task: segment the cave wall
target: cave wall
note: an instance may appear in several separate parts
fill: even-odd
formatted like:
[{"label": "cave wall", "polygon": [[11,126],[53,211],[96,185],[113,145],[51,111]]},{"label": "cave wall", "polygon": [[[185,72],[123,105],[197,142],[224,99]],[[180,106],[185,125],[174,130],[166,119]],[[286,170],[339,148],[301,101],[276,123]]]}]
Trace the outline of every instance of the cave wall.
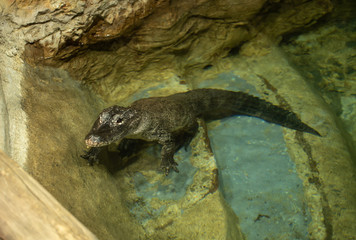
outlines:
[{"label": "cave wall", "polygon": [[[194,69],[203,67],[228,54],[231,49],[241,49],[244,55],[266,54],[270,43],[278,43],[283,35],[313,24],[320,17],[331,11],[332,6],[329,0],[306,1],[269,1],[265,0],[243,1],[222,0],[212,1],[151,1],[74,1],[58,2],[17,1],[12,4],[8,2],[3,3],[3,16],[14,25],[11,32],[21,37],[17,41],[21,47],[25,46],[24,57],[31,64],[39,63],[60,66],[69,71],[73,78],[85,83],[108,100],[115,100],[121,90],[121,86],[145,77],[145,70],[164,71],[171,70],[179,77],[187,76]],[[144,80],[145,84],[153,80]]]}]

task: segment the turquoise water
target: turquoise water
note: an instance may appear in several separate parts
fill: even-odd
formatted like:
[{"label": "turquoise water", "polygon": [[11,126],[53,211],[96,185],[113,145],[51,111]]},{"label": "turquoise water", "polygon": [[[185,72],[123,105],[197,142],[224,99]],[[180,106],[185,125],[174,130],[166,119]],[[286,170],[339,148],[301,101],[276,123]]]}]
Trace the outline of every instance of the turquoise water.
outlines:
[{"label": "turquoise water", "polygon": [[220,188],[224,197],[239,218],[242,231],[247,235],[248,239],[260,239],[267,237],[271,239],[281,239],[281,236],[285,236],[289,239],[307,239],[308,232],[307,228],[311,219],[303,199],[303,185],[296,172],[295,165],[288,155],[282,134],[281,127],[266,123],[261,120],[247,117],[237,117],[229,119],[222,120],[220,125],[209,130],[209,135],[220,172]]},{"label": "turquoise water", "polygon": [[[139,172],[135,174],[133,179],[134,181],[137,196],[142,199],[143,202],[138,203],[129,209],[143,225],[147,220],[159,217],[163,210],[167,209],[167,205],[162,205],[158,210],[151,206],[152,199],[156,198],[160,200],[178,200],[184,197],[185,194],[188,187],[192,184],[194,175],[197,170],[190,162],[191,148],[188,146],[187,151],[184,149],[179,150],[175,155],[175,159],[179,162],[179,166],[178,166],[180,173],[172,172],[167,176],[164,181],[156,181],[152,183],[151,179],[147,179],[143,174]],[[160,159],[158,147],[151,147],[148,151],[148,153]]]}]

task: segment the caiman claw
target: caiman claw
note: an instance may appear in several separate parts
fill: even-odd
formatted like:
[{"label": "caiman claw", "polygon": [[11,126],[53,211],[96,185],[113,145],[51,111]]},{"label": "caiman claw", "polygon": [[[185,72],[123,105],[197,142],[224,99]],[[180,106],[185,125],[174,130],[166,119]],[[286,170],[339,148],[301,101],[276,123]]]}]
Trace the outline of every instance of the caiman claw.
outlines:
[{"label": "caiman claw", "polygon": [[179,171],[177,167],[179,165],[173,160],[171,161],[163,161],[161,164],[161,168],[164,172],[167,177],[169,173],[172,168],[175,172],[179,173]]}]

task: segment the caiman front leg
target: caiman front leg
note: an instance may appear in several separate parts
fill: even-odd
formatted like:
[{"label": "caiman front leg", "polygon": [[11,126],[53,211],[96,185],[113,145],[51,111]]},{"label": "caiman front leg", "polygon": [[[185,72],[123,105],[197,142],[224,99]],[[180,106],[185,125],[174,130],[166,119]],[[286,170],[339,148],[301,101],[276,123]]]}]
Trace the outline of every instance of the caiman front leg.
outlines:
[{"label": "caiman front leg", "polygon": [[184,146],[186,151],[191,141],[196,134],[198,129],[198,122],[194,122],[189,126],[188,126],[183,130],[178,132],[172,133],[165,133],[160,135],[161,139],[165,139],[158,142],[162,144],[161,157],[161,167],[165,172],[166,177],[172,168],[176,173],[180,173],[177,167],[178,165],[174,160],[174,155],[180,148]]},{"label": "caiman front leg", "polygon": [[91,147],[88,151],[84,151],[84,154],[79,156],[87,160],[89,165],[93,166],[94,162],[97,163],[99,162],[98,156],[100,152],[102,149],[102,147]]},{"label": "caiman front leg", "polygon": [[178,165],[174,160],[174,154],[176,150],[177,146],[176,142],[172,141],[170,141],[162,143],[161,158],[161,167],[163,171],[164,171],[166,176],[168,175],[171,169],[178,173],[179,171],[177,167]]}]

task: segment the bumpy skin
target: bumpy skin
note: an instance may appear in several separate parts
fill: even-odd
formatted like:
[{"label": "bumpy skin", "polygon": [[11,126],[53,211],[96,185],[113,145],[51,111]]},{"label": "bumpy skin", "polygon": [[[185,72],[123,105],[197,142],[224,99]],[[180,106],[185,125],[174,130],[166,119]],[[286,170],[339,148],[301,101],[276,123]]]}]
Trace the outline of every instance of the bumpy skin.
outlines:
[{"label": "bumpy skin", "polygon": [[237,92],[213,89],[199,89],[164,97],[156,97],[141,99],[135,102],[129,107],[112,106],[102,111],[85,139],[86,145],[93,148],[82,157],[92,162],[95,161],[99,151],[98,148],[126,138],[141,139],[148,141],[155,141],[162,145],[161,156],[162,159],[161,166],[167,175],[171,169],[178,172],[177,165],[173,158],[175,152],[184,145],[187,145],[196,133],[198,127],[197,118],[202,118],[205,120],[213,120],[235,115],[244,115],[256,117],[263,119],[268,122],[274,123],[289,128],[309,133],[320,136],[318,132],[301,121],[295,113],[289,111],[274,105],[266,101],[242,92]]}]

